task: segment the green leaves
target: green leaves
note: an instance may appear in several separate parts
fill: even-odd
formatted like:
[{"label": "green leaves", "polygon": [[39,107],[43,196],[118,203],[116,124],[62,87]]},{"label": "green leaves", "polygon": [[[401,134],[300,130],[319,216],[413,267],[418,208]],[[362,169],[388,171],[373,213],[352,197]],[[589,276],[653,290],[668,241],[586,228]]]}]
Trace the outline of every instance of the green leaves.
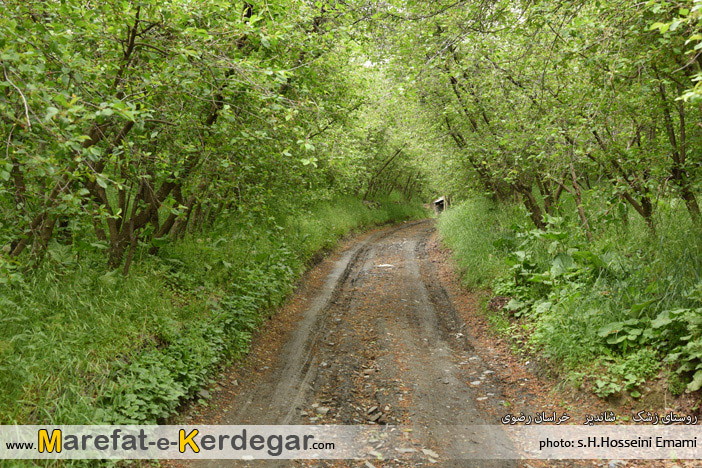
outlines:
[{"label": "green leaves", "polygon": [[606,337],[612,334],[617,334],[622,331],[625,325],[624,322],[613,322],[601,327],[598,331],[598,335],[602,337]]},{"label": "green leaves", "polygon": [[667,310],[660,313],[656,318],[651,321],[651,327],[656,329],[668,326],[669,324],[673,323],[673,319],[670,316],[670,311]]},{"label": "green leaves", "polygon": [[59,110],[55,107],[51,106],[46,109],[46,113],[44,119],[47,122],[54,118],[59,112]]},{"label": "green leaves", "polygon": [[11,172],[13,169],[13,167],[11,163],[8,162],[4,164],[4,165],[0,170],[0,179],[4,181],[8,181],[9,180],[11,176]]},{"label": "green leaves", "polygon": [[[0,83],[7,100],[0,102],[0,113],[5,121],[6,153],[17,162],[17,179],[0,164],[0,179],[9,189],[0,191],[0,208],[5,218],[17,221],[4,226],[0,236],[9,245],[29,231],[33,219],[73,219],[87,240],[73,243],[74,250],[87,249],[107,257],[112,268],[121,262],[124,253],[95,248],[95,236],[107,235],[110,245],[124,245],[125,229],[133,220],[137,244],[161,248],[173,241],[172,232],[161,233],[158,246],[150,240],[172,215],[178,221],[165,225],[182,229],[181,223],[219,223],[234,211],[268,211],[283,200],[292,204],[307,204],[342,193],[361,190],[375,161],[376,147],[365,140],[362,103],[375,83],[351,61],[363,49],[350,41],[349,17],[327,22],[324,11],[311,12],[308,4],[285,1],[257,5],[249,12],[241,11],[242,5],[216,1],[195,8],[186,2],[174,6],[152,1],[138,3],[116,2],[89,7],[75,2],[51,2],[41,5],[42,22],[35,19],[20,2],[10,5],[0,21],[1,52],[4,66]],[[210,218],[192,216],[193,206],[207,207]],[[416,168],[411,165],[402,176],[402,188]],[[419,181],[409,186],[407,196],[421,185]],[[156,206],[158,213],[144,213],[148,206]],[[316,33],[308,33],[314,26],[324,25]],[[50,196],[57,186],[61,196]],[[29,127],[26,120],[40,120]],[[169,211],[176,204],[186,208]]]},{"label": "green leaves", "polygon": [[552,263],[550,271],[552,277],[557,277],[562,275],[574,268],[575,264],[574,260],[569,254],[561,253],[556,256]]},{"label": "green leaves", "polygon": [[107,189],[108,185],[107,180],[106,178],[99,174],[95,176],[95,180],[98,185],[104,189]]},{"label": "green leaves", "polygon": [[75,262],[73,250],[70,245],[62,245],[55,242],[51,244],[47,250],[49,255],[53,261],[63,266],[68,266],[74,264]]},{"label": "green leaves", "polygon": [[666,23],[656,22],[650,26],[649,30],[659,30],[661,34],[663,34],[667,32],[671,25],[670,23]]},{"label": "green leaves", "polygon": [[638,319],[631,319],[621,322],[612,322],[598,329],[597,335],[606,339],[607,344],[612,345],[617,345],[627,340],[633,342],[638,340],[642,335],[647,324],[646,321],[642,321]]},{"label": "green leaves", "polygon": [[317,158],[312,157],[310,158],[305,158],[300,160],[303,165],[304,166],[313,165],[316,169],[317,165]]}]

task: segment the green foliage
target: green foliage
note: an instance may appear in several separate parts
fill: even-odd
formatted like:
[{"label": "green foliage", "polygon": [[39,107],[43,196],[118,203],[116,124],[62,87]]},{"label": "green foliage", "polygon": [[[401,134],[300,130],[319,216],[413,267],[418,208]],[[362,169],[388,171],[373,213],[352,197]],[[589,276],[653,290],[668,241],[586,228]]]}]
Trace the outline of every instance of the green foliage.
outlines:
[{"label": "green foliage", "polygon": [[[700,91],[699,57],[702,3],[698,0],[632,2],[583,0],[571,8],[559,0],[534,3],[498,0],[487,11],[478,4],[436,5],[425,2],[387,2],[378,8],[378,18],[392,18],[390,25],[383,23],[382,47],[377,47],[376,62],[388,61],[387,72],[418,109],[411,122],[415,128],[432,128],[429,137],[440,150],[428,176],[440,193],[462,198],[484,193],[501,202],[521,200],[530,217],[529,223],[543,230],[546,215],[561,216],[565,208],[579,217],[577,230],[589,240],[603,223],[626,223],[631,210],[642,218],[655,231],[658,212],[677,202],[684,204],[689,220],[699,224],[702,220],[699,204],[702,130],[696,123]],[[583,199],[599,198],[596,209],[583,205]],[[567,206],[560,201],[567,193],[572,200]]]},{"label": "green foliage", "polygon": [[320,202],[291,214],[285,211],[264,219],[232,217],[205,232],[197,233],[163,247],[156,258],[140,251],[142,258],[127,278],[106,268],[98,255],[42,263],[39,269],[23,274],[23,285],[0,285],[0,367],[0,389],[6,397],[0,401],[0,420],[4,423],[155,423],[171,415],[179,405],[205,385],[214,367],[247,353],[252,334],[289,293],[309,258],[319,250],[331,248],[342,235],[362,227],[425,216],[420,204],[397,203],[398,196],[374,202],[371,207],[352,197],[341,197],[329,202]]},{"label": "green foliage", "polygon": [[482,198],[472,198],[457,206],[439,217],[438,228],[447,244],[454,251],[466,285],[472,288],[484,286],[490,283],[496,276],[500,276],[506,269],[504,260],[516,244],[517,240],[510,226],[515,210],[513,206],[505,206],[499,205]]},{"label": "green foliage", "polygon": [[270,310],[281,302],[314,252],[333,247],[338,239],[353,229],[424,215],[415,197],[425,190],[424,163],[416,156],[421,145],[408,145],[412,132],[396,131],[391,102],[367,99],[373,90],[389,84],[380,71],[364,67],[349,24],[356,20],[354,5],[278,0],[256,3],[214,1],[194,3],[149,1],[88,3],[76,1],[25,2],[6,1],[0,21],[0,130],[4,147],[0,155],[0,364],[0,420],[8,422],[151,422],[163,419],[204,384],[213,366],[246,352],[252,334]]},{"label": "green foliage", "polygon": [[673,373],[669,373],[667,377],[668,385],[668,389],[672,395],[677,396],[683,394],[687,386],[683,378],[681,378],[679,374]]},{"label": "green foliage", "polygon": [[435,193],[466,202],[439,217],[439,229],[455,252],[468,287],[492,286],[495,292],[510,297],[506,310],[520,321],[530,343],[570,370],[587,361],[611,370],[599,393],[633,389],[646,374],[637,363],[672,355],[668,363],[692,391],[702,386],[700,211],[702,129],[696,120],[700,98],[701,0],[632,2],[584,0],[571,8],[560,0],[520,2],[497,0],[487,9],[478,2],[304,2],[273,0],[253,5],[243,2],[26,2],[10,0],[0,18],[0,129],[4,150],[0,154],[0,386],[8,397],[0,403],[0,415],[7,421],[91,421],[99,405],[103,421],[153,421],[170,414],[181,399],[190,396],[220,359],[243,352],[263,313],[280,302],[308,260],[354,228],[422,214],[415,199]]},{"label": "green foliage", "polygon": [[0,243],[4,255],[1,281],[18,281],[15,266],[34,267],[48,257],[63,264],[79,256],[103,257],[110,269],[130,270],[138,244],[148,244],[153,252],[189,231],[205,230],[235,214],[275,211],[290,198],[305,206],[341,195],[364,192],[372,198],[387,197],[398,191],[406,201],[423,190],[422,166],[404,154],[388,162],[396,147],[406,145],[405,135],[389,131],[383,104],[366,105],[365,97],[383,78],[360,65],[354,48],[349,49],[348,12],[331,12],[328,4],[277,0],[255,5],[217,1],[199,4],[150,1],[101,3],[95,6],[71,0],[41,3],[7,1],[0,23],[2,70],[0,77],[0,125],[4,150],[0,156],[0,216],[11,221],[0,226]]},{"label": "green foliage", "polygon": [[[663,365],[675,372],[670,385],[678,391],[682,381],[691,392],[702,387],[702,312],[698,279],[702,274],[699,252],[702,240],[692,226],[683,228],[684,211],[670,214],[660,220],[658,237],[653,237],[642,222],[622,231],[615,222],[602,230],[595,242],[589,243],[579,235],[575,219],[547,217],[547,230],[533,230],[525,222],[526,214],[507,209],[500,212],[500,222],[493,225],[512,226],[509,234],[494,229],[478,230],[470,224],[486,216],[469,212],[471,206],[487,207],[486,202],[471,200],[441,215],[440,231],[455,252],[460,265],[478,262],[470,257],[495,255],[504,265],[501,275],[491,283],[494,294],[510,297],[502,314],[516,318],[526,327],[512,328],[512,334],[525,334],[530,343],[568,372],[588,375],[597,394],[603,397],[626,390],[634,397],[640,394],[637,389],[645,380],[656,375]],[[494,241],[495,237],[512,239],[508,252],[503,251],[503,241]],[[461,228],[472,233],[472,237],[464,237]],[[475,272],[465,271],[465,277],[471,277]],[[491,241],[493,249],[484,250]]]},{"label": "green foliage", "polygon": [[637,351],[626,355],[622,359],[609,361],[605,362],[606,373],[598,378],[594,378],[594,393],[601,397],[607,397],[625,390],[634,398],[639,398],[642,394],[636,389],[648,379],[656,375],[661,365],[660,359],[658,353],[652,349],[642,348]]}]

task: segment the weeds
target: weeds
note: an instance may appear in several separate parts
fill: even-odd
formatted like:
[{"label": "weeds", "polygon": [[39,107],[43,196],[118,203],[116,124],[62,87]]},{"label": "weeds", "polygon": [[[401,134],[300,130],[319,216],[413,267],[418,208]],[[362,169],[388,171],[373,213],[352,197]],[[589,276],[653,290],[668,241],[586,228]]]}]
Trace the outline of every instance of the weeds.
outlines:
[{"label": "weeds", "polygon": [[[511,317],[524,327],[517,335],[524,337],[567,373],[573,373],[590,382],[595,393],[603,397],[625,391],[635,398],[641,396],[637,388],[665,367],[671,369],[670,387],[679,394],[682,390],[695,391],[702,387],[702,266],[700,254],[702,239],[686,220],[686,213],[671,206],[662,211],[655,236],[634,218],[625,229],[619,223],[603,224],[593,243],[585,241],[575,219],[547,216],[548,228],[544,231],[531,229],[515,206],[499,213],[489,201],[471,200],[443,215],[439,225],[442,234],[464,268],[465,283],[473,286],[490,285],[495,294],[510,297],[502,315]],[[501,324],[504,319],[492,318],[492,324]]]},{"label": "weeds", "polygon": [[353,197],[344,197],[303,208],[287,208],[240,215],[205,231],[188,234],[183,240],[163,246],[156,257],[147,255],[148,246],[141,247],[136,255],[141,257],[128,277],[105,269],[101,256],[79,258],[59,245],[50,246],[48,259],[38,271],[22,275],[10,265],[0,267],[0,357],[0,421],[4,424],[45,424],[156,423],[171,415],[182,401],[194,395],[206,383],[214,366],[246,353],[252,335],[270,311],[284,300],[311,256],[321,249],[332,247],[344,233],[366,226],[425,216],[420,205],[398,204],[396,198],[382,200],[372,209]]},{"label": "weeds", "polygon": [[439,217],[439,230],[448,245],[453,251],[463,274],[465,285],[472,288],[482,287],[490,284],[494,278],[504,273],[506,269],[503,260],[508,252],[516,245],[516,239],[513,231],[510,227],[513,218],[518,215],[518,210],[512,206],[500,207],[484,199],[479,198],[451,209],[450,211]]}]

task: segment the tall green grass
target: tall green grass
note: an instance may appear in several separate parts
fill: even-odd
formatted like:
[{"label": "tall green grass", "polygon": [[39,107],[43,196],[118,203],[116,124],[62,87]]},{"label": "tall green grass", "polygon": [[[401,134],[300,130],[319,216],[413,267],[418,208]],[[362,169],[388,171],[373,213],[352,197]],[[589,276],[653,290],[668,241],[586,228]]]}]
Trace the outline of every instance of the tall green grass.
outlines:
[{"label": "tall green grass", "polygon": [[[679,328],[695,327],[702,305],[702,235],[690,220],[683,204],[673,200],[660,201],[657,206],[656,229],[653,233],[638,215],[624,207],[605,203],[595,191],[588,193],[586,208],[593,229],[594,241],[587,243],[572,199],[562,200],[560,217],[551,219],[548,233],[540,233],[533,229],[522,207],[514,205],[498,205],[481,198],[470,199],[440,215],[439,230],[446,244],[452,248],[463,273],[464,282],[471,287],[491,287],[495,292],[515,298],[508,308],[522,321],[514,333],[527,329],[529,343],[539,349],[556,365],[567,372],[591,377],[596,392],[604,396],[624,389],[637,393],[636,387],[662,367],[670,367],[672,379],[690,379],[700,361],[691,343],[698,339],[695,331],[688,330],[689,336],[681,336]],[[671,311],[684,311],[670,323],[666,320],[653,321]],[[681,362],[665,362],[666,355],[679,352]],[[613,323],[618,331],[607,335],[606,331]],[[574,258],[576,262],[564,266],[561,261]],[[601,376],[602,368],[607,369],[608,376]],[[687,359],[690,367],[679,367]]]},{"label": "tall green grass", "polygon": [[504,260],[510,246],[513,242],[515,234],[511,228],[515,221],[520,219],[520,211],[514,204],[499,205],[485,198],[474,198],[451,208],[439,216],[438,229],[445,242],[453,251],[465,284],[469,288],[488,287],[495,278],[505,273],[507,266]]},{"label": "tall green grass", "polygon": [[246,353],[253,332],[273,308],[283,302],[314,252],[333,247],[340,237],[355,229],[426,216],[420,204],[399,203],[395,197],[382,200],[370,207],[354,197],[341,197],[302,208],[290,203],[265,213],[243,213],[205,231],[188,234],[184,239],[162,247],[156,257],[147,254],[148,245],[140,247],[128,277],[107,270],[101,258],[81,257],[55,243],[39,270],[18,275],[12,283],[0,286],[0,424],[45,424],[156,423],[173,413],[184,399],[191,397],[208,379],[213,366]]}]

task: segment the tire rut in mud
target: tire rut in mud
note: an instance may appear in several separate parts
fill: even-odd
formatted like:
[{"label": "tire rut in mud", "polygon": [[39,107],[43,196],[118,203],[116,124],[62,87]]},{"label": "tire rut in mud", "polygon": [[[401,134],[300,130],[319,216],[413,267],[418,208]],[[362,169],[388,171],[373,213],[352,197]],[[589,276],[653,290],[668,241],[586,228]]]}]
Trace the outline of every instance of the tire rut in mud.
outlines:
[{"label": "tire rut in mud", "polygon": [[[434,228],[432,221],[419,221],[387,229],[371,236],[345,253],[337,262],[321,290],[292,333],[272,370],[232,402],[225,424],[366,424],[411,426],[412,431],[405,434],[407,450],[382,462],[382,466],[420,466],[436,462],[429,454],[440,453],[439,466],[517,466],[508,461],[469,461],[486,442],[510,450],[509,439],[502,433],[465,434],[457,438],[455,426],[494,424],[474,405],[479,392],[470,382],[479,378],[481,396],[491,385],[475,356],[450,298],[442,287],[428,258],[426,243]],[[221,461],[206,464],[212,466],[362,466],[358,461],[266,461],[244,462]]]}]

